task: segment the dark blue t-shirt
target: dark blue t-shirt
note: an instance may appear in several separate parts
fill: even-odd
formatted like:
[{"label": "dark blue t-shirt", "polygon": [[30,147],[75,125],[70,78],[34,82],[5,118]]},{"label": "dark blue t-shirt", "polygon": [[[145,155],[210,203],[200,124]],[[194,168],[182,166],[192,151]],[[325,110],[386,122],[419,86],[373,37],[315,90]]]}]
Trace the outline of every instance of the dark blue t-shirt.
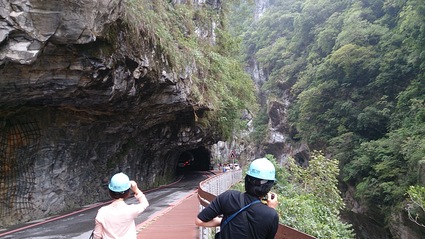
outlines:
[{"label": "dark blue t-shirt", "polygon": [[[239,214],[235,217],[224,227],[220,233],[222,239],[273,239],[277,231],[279,220],[277,212],[273,209],[261,203],[256,203],[245,209],[247,223],[244,219],[243,212]],[[241,192],[233,190],[228,190],[216,197],[211,203],[211,204],[198,214],[198,218],[202,221],[206,222],[211,220],[217,216],[223,215],[222,223],[231,215],[244,206],[259,199],[246,193],[243,194],[244,201],[244,205],[241,205],[240,196]]]}]

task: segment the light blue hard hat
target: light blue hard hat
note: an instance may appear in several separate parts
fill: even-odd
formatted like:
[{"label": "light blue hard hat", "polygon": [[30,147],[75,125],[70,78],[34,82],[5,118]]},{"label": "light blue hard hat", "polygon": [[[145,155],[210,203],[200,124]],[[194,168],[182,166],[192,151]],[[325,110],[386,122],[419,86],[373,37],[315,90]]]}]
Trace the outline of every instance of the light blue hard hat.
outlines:
[{"label": "light blue hard hat", "polygon": [[129,189],[131,185],[130,182],[129,177],[125,174],[121,172],[114,175],[111,179],[108,187],[109,187],[110,190],[116,192],[123,192]]},{"label": "light blue hard hat", "polygon": [[260,159],[255,159],[250,165],[248,170],[247,175],[260,179],[267,180],[275,180],[275,168],[272,162],[271,162],[266,158],[258,158]]}]

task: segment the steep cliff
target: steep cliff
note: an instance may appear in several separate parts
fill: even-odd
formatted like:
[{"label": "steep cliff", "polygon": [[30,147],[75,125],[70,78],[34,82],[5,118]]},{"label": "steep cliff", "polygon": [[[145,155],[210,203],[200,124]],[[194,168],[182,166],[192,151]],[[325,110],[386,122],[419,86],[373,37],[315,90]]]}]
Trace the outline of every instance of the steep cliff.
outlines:
[{"label": "steep cliff", "polygon": [[[172,180],[176,175],[177,160],[183,152],[200,149],[204,162],[209,163],[208,147],[218,139],[217,127],[208,120],[208,111],[218,109],[207,99],[209,87],[206,79],[217,78],[214,74],[207,71],[210,67],[201,56],[202,52],[189,53],[190,45],[179,44],[176,37],[196,39],[211,47],[216,45],[217,37],[214,30],[221,26],[216,23],[221,13],[220,1],[154,1],[89,0],[61,1],[25,0],[12,1],[0,0],[0,227],[44,216],[107,198],[104,186],[113,172],[124,171],[141,184],[142,188],[153,187]],[[169,26],[159,24],[155,17],[190,18],[193,22],[179,22],[169,18]],[[179,28],[178,36],[172,35],[172,27]],[[208,15],[201,15],[203,9]]]}]

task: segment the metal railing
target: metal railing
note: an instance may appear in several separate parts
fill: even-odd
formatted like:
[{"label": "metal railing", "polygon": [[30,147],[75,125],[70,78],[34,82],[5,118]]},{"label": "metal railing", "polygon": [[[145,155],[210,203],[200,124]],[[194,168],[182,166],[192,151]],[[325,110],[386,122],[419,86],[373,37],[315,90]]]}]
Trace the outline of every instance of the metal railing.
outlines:
[{"label": "metal railing", "polygon": [[[228,171],[225,173],[217,175],[201,182],[200,182],[198,190],[198,197],[200,204],[200,211],[202,211],[216,196],[223,192],[227,190],[233,185],[240,181],[242,178],[242,170],[236,170],[232,171]],[[208,239],[212,232],[212,228],[203,227],[199,227],[199,231],[200,239]]]},{"label": "metal railing", "polygon": [[[233,185],[238,182],[242,179],[242,170],[237,170],[235,171],[231,171],[215,176],[203,181],[199,184],[198,193],[198,197],[200,204],[200,211],[202,211],[216,196],[223,192],[227,190]],[[317,239],[314,237],[299,231],[291,227],[281,224],[279,224],[275,239]],[[208,239],[212,233],[211,228],[199,227],[199,239]]]}]

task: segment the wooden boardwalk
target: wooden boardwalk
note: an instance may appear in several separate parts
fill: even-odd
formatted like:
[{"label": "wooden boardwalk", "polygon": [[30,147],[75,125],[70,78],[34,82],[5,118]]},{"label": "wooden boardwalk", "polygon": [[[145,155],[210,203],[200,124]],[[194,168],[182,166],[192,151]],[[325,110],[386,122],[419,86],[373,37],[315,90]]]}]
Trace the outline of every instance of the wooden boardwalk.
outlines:
[{"label": "wooden boardwalk", "polygon": [[[137,226],[138,235],[137,239],[167,239],[171,238],[184,239],[199,239],[200,230],[195,224],[196,217],[199,212],[200,202],[198,198],[198,190],[200,196],[206,199],[212,200],[216,196],[212,195],[208,196],[206,192],[200,189],[194,191],[184,198],[170,206],[166,209],[153,216],[148,220]],[[282,224],[279,224],[278,230],[274,239],[317,239],[314,237],[306,234],[295,229]]]},{"label": "wooden boardwalk", "polygon": [[199,211],[199,202],[197,196],[197,191],[195,191],[191,194],[154,216],[149,220],[141,224],[137,225],[138,239],[149,239],[153,238],[158,239],[167,239],[171,238],[188,239],[195,239],[199,238],[199,230],[195,223],[195,219]]}]

